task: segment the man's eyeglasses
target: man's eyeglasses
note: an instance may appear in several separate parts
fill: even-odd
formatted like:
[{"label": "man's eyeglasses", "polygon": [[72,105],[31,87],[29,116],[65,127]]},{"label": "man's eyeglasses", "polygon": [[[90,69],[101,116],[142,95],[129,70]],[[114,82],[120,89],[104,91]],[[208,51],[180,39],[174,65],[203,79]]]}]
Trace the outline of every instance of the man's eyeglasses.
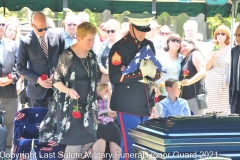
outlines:
[{"label": "man's eyeglasses", "polygon": [[218,33],[215,35],[220,36],[218,35],[225,36],[225,33]]},{"label": "man's eyeglasses", "polygon": [[171,42],[175,43],[176,42],[180,44],[181,42],[181,40],[177,39],[170,39]]},{"label": "man's eyeglasses", "polygon": [[48,27],[40,29],[37,28],[35,24],[33,24],[37,31],[40,32],[46,31],[50,28]]},{"label": "man's eyeglasses", "polygon": [[0,23],[0,26],[5,27],[6,24],[4,23]]},{"label": "man's eyeglasses", "polygon": [[114,30],[106,30],[106,31],[109,35],[110,32],[113,33],[116,31]]},{"label": "man's eyeglasses", "polygon": [[76,26],[78,25],[74,23],[70,23],[66,25],[70,27],[71,26]]},{"label": "man's eyeglasses", "polygon": [[162,36],[166,35],[167,36],[171,33],[168,32],[160,32],[161,37]]},{"label": "man's eyeglasses", "polygon": [[235,32],[234,36],[239,37],[240,37],[240,34],[236,34]]}]

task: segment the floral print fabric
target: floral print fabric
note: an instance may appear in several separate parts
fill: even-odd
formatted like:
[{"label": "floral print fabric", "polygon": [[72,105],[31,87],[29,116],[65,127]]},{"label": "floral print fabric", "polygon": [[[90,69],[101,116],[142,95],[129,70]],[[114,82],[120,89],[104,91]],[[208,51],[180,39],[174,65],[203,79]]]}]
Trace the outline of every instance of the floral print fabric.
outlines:
[{"label": "floral print fabric", "polygon": [[[59,143],[67,132],[76,119],[72,118],[72,109],[75,104],[76,100],[71,99],[67,94],[61,92],[55,88],[54,89],[53,102],[47,114],[42,122],[40,126],[39,135],[39,142],[46,142],[50,140],[53,140]],[[91,85],[87,99],[86,111],[83,116],[84,120],[83,122],[86,129],[90,134],[96,134],[97,126],[97,114],[98,110],[97,105],[97,98],[96,87],[101,78],[101,73],[98,66],[95,54],[91,51],[89,51],[88,55],[90,59]],[[66,87],[71,88],[76,90],[75,75],[76,71],[75,66],[72,62],[73,54],[74,54],[71,49],[67,49],[61,56],[58,61],[56,69],[54,73],[53,84],[57,82],[62,82]],[[57,126],[57,133],[55,129],[56,124]],[[81,70],[81,67],[76,69]]]}]

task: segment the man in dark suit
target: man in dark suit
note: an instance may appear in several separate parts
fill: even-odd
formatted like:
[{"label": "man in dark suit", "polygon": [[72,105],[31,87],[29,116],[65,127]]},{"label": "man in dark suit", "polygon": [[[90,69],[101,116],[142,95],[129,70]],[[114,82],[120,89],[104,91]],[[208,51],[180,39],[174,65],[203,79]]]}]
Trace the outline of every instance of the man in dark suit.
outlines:
[{"label": "man in dark suit", "polygon": [[237,44],[236,46],[232,48],[231,53],[231,63],[230,76],[229,93],[229,100],[231,108],[231,113],[235,113],[240,114],[240,60],[239,62],[240,54],[240,25],[239,25],[236,30],[234,36],[235,34],[235,39]]},{"label": "man in dark suit", "polygon": [[[32,26],[33,30],[31,32],[21,39],[18,53],[17,66],[18,72],[28,80],[27,92],[27,96],[31,99],[31,103],[32,107],[48,107],[49,103],[52,98],[53,93],[52,86],[52,76],[58,61],[59,56],[64,50],[64,40],[62,40],[60,33],[56,33],[52,31],[47,31],[48,29],[46,18],[44,14],[40,12],[36,12],[32,17]],[[41,79],[41,75],[46,74],[48,78],[45,80]]]},{"label": "man in dark suit", "polygon": [[16,70],[16,55],[18,48],[17,43],[9,39],[3,37],[4,33],[5,20],[3,16],[1,14],[0,17],[0,110],[2,110],[6,111],[5,120],[4,124],[5,124],[7,131],[8,136],[7,137],[6,148],[7,146],[6,152],[10,151],[12,147],[13,127],[14,115],[16,114],[18,107],[18,103],[16,89],[16,83],[19,77]]}]

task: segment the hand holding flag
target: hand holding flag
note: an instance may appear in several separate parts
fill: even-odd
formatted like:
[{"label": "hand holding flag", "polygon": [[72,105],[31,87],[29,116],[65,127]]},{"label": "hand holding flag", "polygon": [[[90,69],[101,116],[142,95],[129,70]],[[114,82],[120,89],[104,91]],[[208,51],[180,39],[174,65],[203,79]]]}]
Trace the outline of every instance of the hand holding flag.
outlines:
[{"label": "hand holding flag", "polygon": [[155,66],[158,71],[166,73],[166,72],[163,68],[161,64],[155,56],[150,46],[148,45],[143,47],[139,50],[139,51],[131,61],[128,66],[124,69],[122,73],[123,75],[120,81],[122,81],[122,80],[124,76],[124,75],[129,74],[135,71],[139,68],[141,60],[143,59],[146,60],[151,60]]}]

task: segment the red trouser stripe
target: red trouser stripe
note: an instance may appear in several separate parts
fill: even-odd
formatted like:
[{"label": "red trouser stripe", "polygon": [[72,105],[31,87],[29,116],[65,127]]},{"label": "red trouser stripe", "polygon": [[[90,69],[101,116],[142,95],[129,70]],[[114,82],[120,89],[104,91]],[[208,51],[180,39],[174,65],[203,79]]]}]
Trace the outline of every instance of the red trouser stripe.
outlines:
[{"label": "red trouser stripe", "polygon": [[[121,129],[122,133],[121,131],[124,145],[123,147],[124,149],[124,153],[127,153],[128,153],[128,147],[127,142],[125,129],[124,124],[122,118],[122,114],[123,113],[119,112],[120,125]],[[126,154],[126,158],[125,156],[126,160],[128,160],[129,159],[128,154]]]}]

